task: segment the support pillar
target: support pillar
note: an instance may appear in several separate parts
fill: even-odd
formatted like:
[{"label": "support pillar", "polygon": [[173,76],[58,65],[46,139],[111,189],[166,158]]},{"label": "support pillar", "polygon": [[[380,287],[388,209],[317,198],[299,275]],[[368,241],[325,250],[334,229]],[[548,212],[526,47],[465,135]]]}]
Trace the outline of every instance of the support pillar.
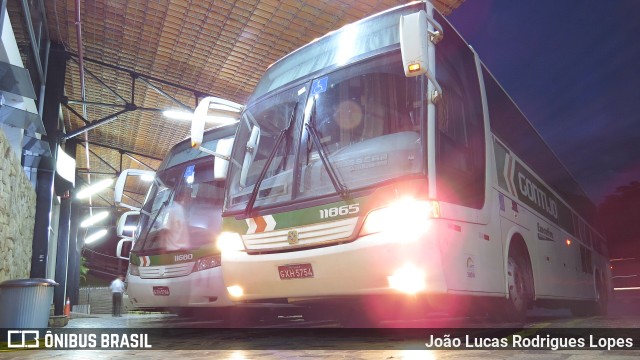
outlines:
[{"label": "support pillar", "polygon": [[58,219],[51,219],[52,202],[55,195],[54,190],[55,168],[57,153],[60,121],[59,120],[59,109],[64,93],[64,88],[66,68],[66,54],[62,46],[52,44],[49,55],[44,107],[42,113],[43,122],[47,135],[42,138],[48,140],[52,151],[52,157],[42,159],[38,168],[36,191],[37,195],[35,221],[32,250],[31,278],[46,278],[47,261],[54,261],[54,259],[48,259],[51,230],[51,223]]}]

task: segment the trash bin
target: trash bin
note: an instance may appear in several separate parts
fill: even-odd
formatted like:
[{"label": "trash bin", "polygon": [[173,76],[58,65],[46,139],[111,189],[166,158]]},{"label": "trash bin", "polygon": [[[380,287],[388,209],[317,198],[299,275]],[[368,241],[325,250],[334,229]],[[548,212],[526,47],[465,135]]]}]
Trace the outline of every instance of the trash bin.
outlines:
[{"label": "trash bin", "polygon": [[33,279],[24,279],[8,280],[0,283],[0,328],[17,329],[36,329],[47,328],[54,291],[54,287],[58,285],[55,281],[48,279],[31,278]]}]

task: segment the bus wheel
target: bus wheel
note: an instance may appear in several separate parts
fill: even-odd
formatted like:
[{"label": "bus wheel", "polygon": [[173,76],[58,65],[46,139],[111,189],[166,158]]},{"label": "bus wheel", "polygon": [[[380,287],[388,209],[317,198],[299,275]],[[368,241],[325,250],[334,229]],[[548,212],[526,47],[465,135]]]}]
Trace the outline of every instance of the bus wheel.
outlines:
[{"label": "bus wheel", "polygon": [[524,323],[530,300],[531,281],[528,264],[520,251],[515,251],[512,249],[509,254],[507,266],[507,274],[508,296],[505,306],[501,309],[494,309],[494,311],[502,311],[501,317],[503,321],[511,322]]},{"label": "bus wheel", "polygon": [[575,316],[585,316],[606,315],[608,308],[608,293],[600,277],[596,273],[595,282],[595,301],[580,301],[573,304],[571,308],[572,314]]}]

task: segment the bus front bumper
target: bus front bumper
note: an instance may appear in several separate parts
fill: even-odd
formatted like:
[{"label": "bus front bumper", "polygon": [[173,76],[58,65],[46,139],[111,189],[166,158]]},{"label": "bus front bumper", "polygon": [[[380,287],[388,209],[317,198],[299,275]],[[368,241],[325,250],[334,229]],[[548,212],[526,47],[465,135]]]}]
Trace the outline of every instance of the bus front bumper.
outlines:
[{"label": "bus front bumper", "polygon": [[447,289],[436,238],[425,236],[410,242],[404,242],[381,233],[361,237],[350,243],[311,249],[281,253],[250,255],[244,252],[224,252],[222,258],[224,281],[234,301],[257,300],[280,298],[287,298],[291,301],[307,298],[327,298],[339,296],[354,296],[404,294],[416,295],[433,294],[446,294]]},{"label": "bus front bumper", "polygon": [[213,307],[232,306],[233,302],[229,299],[222,277],[222,271],[220,267],[189,273],[191,274],[179,277],[149,279],[129,274],[127,290],[131,303],[138,308],[194,307]]}]

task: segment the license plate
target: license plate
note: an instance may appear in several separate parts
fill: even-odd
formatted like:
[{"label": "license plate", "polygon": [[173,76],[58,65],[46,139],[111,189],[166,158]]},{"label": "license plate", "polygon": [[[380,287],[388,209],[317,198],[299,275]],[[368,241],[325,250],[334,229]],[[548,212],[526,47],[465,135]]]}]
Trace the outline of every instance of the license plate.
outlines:
[{"label": "license plate", "polygon": [[295,279],[304,278],[313,278],[314,276],[313,270],[311,264],[294,264],[290,265],[278,266],[278,270],[279,274],[281,280]]},{"label": "license plate", "polygon": [[170,292],[169,287],[165,286],[154,286],[153,289],[153,294],[156,296],[169,296],[170,294]]}]

